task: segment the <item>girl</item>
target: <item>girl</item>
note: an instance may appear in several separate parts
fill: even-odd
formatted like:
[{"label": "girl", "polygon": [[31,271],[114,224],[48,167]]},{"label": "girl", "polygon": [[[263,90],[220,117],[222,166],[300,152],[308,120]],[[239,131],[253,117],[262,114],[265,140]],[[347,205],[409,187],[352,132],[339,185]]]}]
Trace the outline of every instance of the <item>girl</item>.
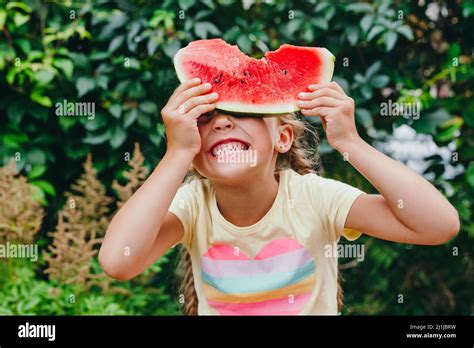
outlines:
[{"label": "girl", "polygon": [[[194,279],[194,288],[190,270],[185,270],[187,288],[182,299],[190,313],[197,307],[198,314],[249,315],[338,314],[337,259],[331,249],[336,247],[341,235],[353,241],[361,233],[347,233],[353,229],[374,237],[396,242],[429,245],[446,243],[457,234],[460,227],[457,211],[429,182],[406,167],[376,150],[359,137],[354,123],[354,103],[337,83],[308,86],[310,92],[301,92],[299,104],[303,116],[320,116],[329,143],[375,187],[381,194],[368,194],[344,183],[322,177],[315,173],[304,138],[305,124],[293,114],[266,118],[236,117],[215,111],[216,93],[209,93],[212,85],[193,78],[177,88],[162,111],[168,141],[166,154],[147,180],[116,214],[109,226],[98,257],[105,272],[116,279],[124,280],[136,277],[173,246],[181,242],[189,253]],[[194,179],[181,185],[192,164],[196,174]],[[195,291],[198,300],[189,295]],[[241,159],[254,158],[252,163]]]}]

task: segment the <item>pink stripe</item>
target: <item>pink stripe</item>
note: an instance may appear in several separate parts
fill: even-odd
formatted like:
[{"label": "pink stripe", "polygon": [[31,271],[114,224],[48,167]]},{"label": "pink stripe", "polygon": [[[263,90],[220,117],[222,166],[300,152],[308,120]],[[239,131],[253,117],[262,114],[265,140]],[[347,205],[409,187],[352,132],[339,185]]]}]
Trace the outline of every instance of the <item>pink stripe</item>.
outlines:
[{"label": "pink stripe", "polygon": [[[255,260],[259,260],[268,258],[290,252],[299,249],[303,248],[305,247],[292,238],[282,238],[271,242],[261,249],[255,258]],[[236,247],[228,245],[213,245],[202,257],[208,257],[214,260],[249,260],[250,258],[241,250]]]},{"label": "pink stripe", "polygon": [[287,297],[275,300],[270,300],[253,303],[230,303],[208,300],[208,303],[217,310],[220,314],[227,315],[295,315],[302,309],[309,299],[311,295],[311,291],[307,293],[295,296],[292,303],[289,302],[289,298]]},{"label": "pink stripe", "polygon": [[295,240],[290,238],[283,238],[281,239],[275,240],[266,245],[257,255],[254,259],[263,259],[282,254],[302,248],[304,247]]},{"label": "pink stripe", "polygon": [[209,249],[202,257],[208,257],[214,260],[249,260],[249,257],[243,252],[234,247],[226,245],[215,245]]}]

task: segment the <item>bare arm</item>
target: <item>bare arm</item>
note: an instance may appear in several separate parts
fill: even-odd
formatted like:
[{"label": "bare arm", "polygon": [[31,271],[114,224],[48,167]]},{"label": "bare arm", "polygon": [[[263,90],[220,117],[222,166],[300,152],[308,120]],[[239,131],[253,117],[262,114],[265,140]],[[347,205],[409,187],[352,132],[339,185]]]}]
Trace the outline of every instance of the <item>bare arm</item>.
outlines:
[{"label": "bare arm", "polygon": [[108,228],[99,253],[99,262],[106,273],[115,278],[123,280],[129,279],[139,274],[164,253],[173,245],[182,238],[184,232],[182,224],[177,217],[167,211],[190,166],[194,157],[201,150],[201,141],[197,121],[201,114],[214,110],[216,105],[211,102],[217,99],[217,95],[201,95],[210,89],[210,85],[200,84],[200,80],[189,80],[177,88],[162,111],[168,141],[166,154],[150,176],[115,215]]},{"label": "bare arm", "polygon": [[[109,226],[99,254],[100,263],[106,273],[117,279],[130,279],[143,271],[149,255],[153,247],[157,248],[161,246],[155,243],[170,205],[188,169],[192,159],[188,153],[166,153],[162,160],[150,176],[118,212],[114,217]],[[170,228],[164,230],[164,234],[160,233],[160,238],[164,242],[160,251],[164,252],[182,237],[183,231],[180,224],[173,224],[173,234]],[[160,255],[155,252],[155,261]]]},{"label": "bare arm", "polygon": [[341,87],[335,81],[328,84],[315,85],[307,87],[313,92],[300,94],[300,106],[305,116],[320,116],[330,145],[337,150],[379,191],[381,195],[361,195],[354,202],[346,220],[345,227],[357,230],[378,238],[405,243],[433,245],[447,242],[458,233],[460,226],[458,214],[454,207],[425,179],[402,164],[383,154],[362,140],[356,130],[354,118],[354,101],[346,95]]},{"label": "bare arm", "polygon": [[342,154],[346,154],[348,161],[379,191],[381,195],[362,195],[357,198],[352,207],[346,220],[346,227],[362,231],[366,234],[379,238],[403,243],[433,245],[445,243],[454,237],[459,231],[459,218],[456,210],[437,189],[425,179],[402,164],[388,157],[372,147],[361,139],[345,144],[338,149]]}]

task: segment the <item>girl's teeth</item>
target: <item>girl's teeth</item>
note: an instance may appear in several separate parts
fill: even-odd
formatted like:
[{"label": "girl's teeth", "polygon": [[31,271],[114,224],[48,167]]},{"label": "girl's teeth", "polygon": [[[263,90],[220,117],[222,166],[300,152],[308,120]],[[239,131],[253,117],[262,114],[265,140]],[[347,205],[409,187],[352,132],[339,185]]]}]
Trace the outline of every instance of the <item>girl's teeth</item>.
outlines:
[{"label": "girl's teeth", "polygon": [[213,156],[220,156],[224,154],[225,153],[229,152],[229,153],[237,151],[242,151],[247,149],[246,145],[240,142],[229,142],[231,143],[227,143],[216,146],[212,151]]}]

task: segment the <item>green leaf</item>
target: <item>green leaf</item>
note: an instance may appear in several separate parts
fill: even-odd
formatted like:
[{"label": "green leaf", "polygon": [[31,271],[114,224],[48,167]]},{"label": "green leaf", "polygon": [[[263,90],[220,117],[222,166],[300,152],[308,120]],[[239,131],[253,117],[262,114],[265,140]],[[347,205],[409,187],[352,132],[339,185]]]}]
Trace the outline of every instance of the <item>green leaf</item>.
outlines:
[{"label": "green leaf", "polygon": [[36,148],[32,148],[27,154],[27,162],[28,162],[32,164],[45,164],[46,160],[46,155],[44,151],[40,149]]},{"label": "green leaf", "polygon": [[366,79],[371,79],[380,69],[382,65],[381,61],[379,60],[375,62],[374,62],[367,70],[365,74]]},{"label": "green leaf", "polygon": [[195,1],[193,0],[178,0],[178,4],[180,8],[181,9],[185,11],[186,11],[191,7],[194,5]]},{"label": "green leaf", "polygon": [[143,127],[146,128],[148,128],[152,126],[151,120],[149,115],[141,113],[139,113],[138,116],[138,124]]},{"label": "green leaf", "polygon": [[81,77],[77,79],[76,83],[76,87],[78,91],[78,97],[82,97],[83,96],[94,89],[95,87],[95,82],[93,78],[87,77]]},{"label": "green leaf", "polygon": [[353,3],[349,5],[346,7],[346,11],[357,12],[355,13],[373,12],[373,8],[371,4],[365,3],[359,2],[361,3]]},{"label": "green leaf", "polygon": [[372,127],[373,125],[373,120],[369,110],[362,108],[356,108],[356,120],[366,128],[366,129]]},{"label": "green leaf", "polygon": [[360,24],[361,27],[365,34],[369,29],[372,25],[374,20],[374,15],[370,14],[367,14],[361,19]]},{"label": "green leaf", "polygon": [[35,72],[35,79],[42,85],[46,85],[50,83],[54,78],[55,74],[54,75],[54,71],[47,69],[41,69]]},{"label": "green leaf", "polygon": [[326,19],[318,17],[317,17],[310,20],[311,24],[312,24],[317,28],[319,28],[325,31],[328,29],[328,23]]},{"label": "green leaf", "polygon": [[132,108],[131,110],[124,114],[124,127],[127,128],[135,122],[137,118],[138,114],[138,112],[136,108]]},{"label": "green leaf", "polygon": [[252,47],[252,43],[247,34],[242,34],[238,36],[237,40],[237,44],[242,51],[246,53],[251,53]]},{"label": "green leaf", "polygon": [[118,104],[114,104],[109,108],[109,112],[116,118],[120,118],[120,117],[122,110],[121,106]]},{"label": "green leaf", "polygon": [[388,76],[386,75],[376,75],[371,81],[372,86],[373,86],[376,88],[381,88],[386,86],[390,80]]},{"label": "green leaf", "polygon": [[26,55],[31,51],[31,42],[25,39],[19,39],[15,41],[15,44],[19,46]]},{"label": "green leaf", "polygon": [[383,26],[377,25],[373,27],[372,28],[369,32],[367,36],[367,40],[370,41],[386,29]]},{"label": "green leaf", "polygon": [[12,103],[8,106],[7,113],[8,114],[10,121],[11,121],[15,124],[19,124],[21,121],[25,113],[25,110],[24,105],[22,105],[18,103]]},{"label": "green leaf", "polygon": [[25,15],[19,12],[16,12],[14,15],[13,19],[16,27],[20,27],[21,26],[27,22],[29,21],[30,17],[29,15]]},{"label": "green leaf", "polygon": [[449,112],[444,108],[440,108],[432,112],[423,114],[422,112],[420,119],[413,123],[412,127],[419,133],[430,134],[432,135],[436,133],[436,128],[448,120],[452,118]]},{"label": "green leaf", "polygon": [[123,43],[125,39],[125,36],[123,35],[118,35],[120,36],[116,36],[110,43],[108,48],[108,52],[112,53],[118,49]]},{"label": "green leaf", "polygon": [[471,162],[466,172],[466,177],[467,181],[471,187],[474,187],[474,163],[472,162]]},{"label": "green leaf", "polygon": [[135,80],[133,81],[131,81],[128,85],[128,96],[133,99],[138,99],[143,98],[146,94],[145,88],[143,86],[139,81]]},{"label": "green leaf", "polygon": [[19,9],[27,13],[31,13],[32,11],[32,9],[24,3],[23,2],[11,1],[12,2],[8,2],[6,6],[6,9]]},{"label": "green leaf", "polygon": [[352,47],[356,45],[359,38],[359,32],[357,28],[355,27],[349,27],[346,31],[348,40]]},{"label": "green leaf", "polygon": [[109,141],[113,149],[117,149],[118,148],[123,144],[126,139],[127,136],[126,131],[117,124],[116,126],[112,128],[111,136]]},{"label": "green leaf", "polygon": [[449,141],[455,138],[455,136],[459,131],[458,132],[458,127],[454,126],[452,126],[445,129],[444,129],[438,133],[437,133],[435,137],[436,139],[437,140],[442,142]]},{"label": "green leaf", "polygon": [[2,137],[3,145],[10,148],[18,148],[29,140],[28,136],[24,134],[4,134],[6,135],[2,135]]},{"label": "green leaf", "polygon": [[7,16],[7,12],[3,9],[0,9],[0,30],[3,30],[6,20]]},{"label": "green leaf", "polygon": [[221,34],[221,32],[213,23],[209,22],[199,22],[195,24],[195,28],[194,29],[196,36],[202,39],[207,39],[208,35],[209,34],[213,34],[211,35],[217,36]]},{"label": "green leaf", "polygon": [[43,90],[37,89],[35,89],[31,95],[30,98],[37,103],[45,107],[50,107],[52,106],[52,102],[50,98],[47,96],[42,95]]},{"label": "green leaf", "polygon": [[397,32],[406,37],[410,41],[414,39],[413,33],[411,29],[408,25],[402,25],[396,29]]},{"label": "green leaf", "polygon": [[154,114],[157,112],[157,108],[156,104],[150,101],[144,101],[139,104],[139,109],[144,112],[150,114]]},{"label": "green leaf", "polygon": [[55,197],[56,195],[56,191],[54,187],[50,182],[44,180],[41,180],[37,181],[32,181],[30,184],[39,188],[44,192],[49,195]]},{"label": "green leaf", "polygon": [[163,45],[163,51],[168,57],[173,58],[177,51],[181,48],[181,44],[179,41],[175,40],[171,40],[169,41]]},{"label": "green leaf", "polygon": [[110,135],[110,131],[108,130],[107,129],[104,133],[100,134],[95,134],[97,135],[91,134],[87,135],[87,137],[83,139],[83,142],[87,144],[95,145],[104,143],[105,142],[109,139]]},{"label": "green leaf", "polygon": [[392,31],[388,31],[383,35],[383,39],[385,43],[386,49],[387,52],[392,50],[395,45],[398,38],[398,34],[396,32]]},{"label": "green leaf", "polygon": [[35,179],[43,175],[45,172],[47,168],[46,165],[34,165],[32,169],[28,174],[28,179]]},{"label": "green leaf", "polygon": [[68,79],[71,79],[73,74],[74,66],[72,62],[68,59],[57,58],[53,61],[53,65],[59,69],[62,70]]}]

